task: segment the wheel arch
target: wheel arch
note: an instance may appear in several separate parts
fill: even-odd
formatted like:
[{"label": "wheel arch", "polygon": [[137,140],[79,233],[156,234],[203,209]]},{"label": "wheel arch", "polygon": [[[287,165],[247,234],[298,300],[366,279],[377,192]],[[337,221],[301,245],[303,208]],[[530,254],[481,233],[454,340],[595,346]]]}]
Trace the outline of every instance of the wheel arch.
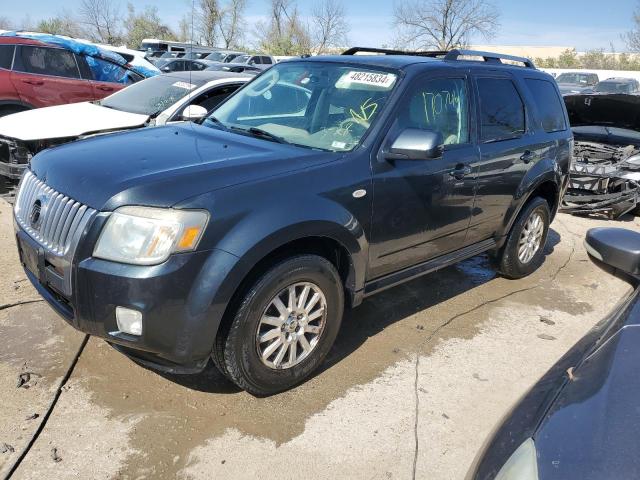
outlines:
[{"label": "wheel arch", "polygon": [[[545,199],[549,205],[552,221],[555,216],[559,207],[562,178],[558,169],[548,167],[541,172],[536,172],[532,169],[523,181],[514,200],[510,209],[505,217],[505,222],[502,230],[498,236],[499,239],[498,246],[502,246],[507,236],[511,230],[518,216],[527,203],[533,198],[539,196]],[[537,165],[543,166],[544,161]],[[556,165],[554,161],[552,165]]]}]

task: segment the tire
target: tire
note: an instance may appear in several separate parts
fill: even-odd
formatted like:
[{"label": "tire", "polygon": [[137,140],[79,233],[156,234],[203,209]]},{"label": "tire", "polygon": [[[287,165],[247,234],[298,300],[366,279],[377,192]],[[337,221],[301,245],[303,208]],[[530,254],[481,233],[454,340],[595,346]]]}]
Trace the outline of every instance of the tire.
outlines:
[{"label": "tire", "polygon": [[[344,293],[341,279],[333,264],[324,258],[316,255],[299,255],[278,263],[261,276],[246,292],[223,338],[224,347],[222,356],[218,355],[216,363],[224,361],[223,372],[239,387],[256,396],[266,396],[287,390],[309,377],[322,363],[332,346],[339,330],[344,308]],[[293,286],[294,308],[289,300]],[[297,307],[302,302],[308,309]],[[264,340],[259,343],[258,336]]]},{"label": "tire", "polygon": [[[498,270],[501,275],[510,279],[518,279],[528,276],[540,267],[544,260],[544,247],[546,243],[551,216],[549,206],[546,200],[540,197],[535,197],[528,202],[518,216],[509,234],[501,253],[497,256]],[[535,220],[536,216],[541,220],[540,229],[534,227],[535,237],[538,241],[532,240],[537,246],[529,259],[527,255],[520,256],[522,245],[521,240],[527,242],[524,238],[533,226],[527,222]],[[530,229],[525,231],[525,227]],[[528,250],[531,255],[532,250]]]}]

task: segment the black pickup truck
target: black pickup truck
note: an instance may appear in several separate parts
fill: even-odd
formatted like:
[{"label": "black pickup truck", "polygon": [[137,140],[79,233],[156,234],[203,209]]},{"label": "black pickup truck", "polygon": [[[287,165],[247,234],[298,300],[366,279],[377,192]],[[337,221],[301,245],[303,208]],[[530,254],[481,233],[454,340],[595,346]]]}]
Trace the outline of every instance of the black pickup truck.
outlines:
[{"label": "black pickup truck", "polygon": [[51,306],[75,328],[103,338],[136,360],[171,372],[191,372],[203,368],[210,358],[236,384],[257,396],[276,393],[303,381],[321,364],[337,336],[345,306],[355,307],[370,295],[483,252],[491,252],[502,275],[513,279],[528,275],[542,264],[548,229],[565,190],[572,149],[572,137],[564,105],[555,82],[526,59],[472,51],[410,53],[353,48],[342,55],[301,59],[277,64],[238,91],[201,122],[98,137],[46,150],[35,156],[21,183],[14,210],[18,249],[28,277]]}]

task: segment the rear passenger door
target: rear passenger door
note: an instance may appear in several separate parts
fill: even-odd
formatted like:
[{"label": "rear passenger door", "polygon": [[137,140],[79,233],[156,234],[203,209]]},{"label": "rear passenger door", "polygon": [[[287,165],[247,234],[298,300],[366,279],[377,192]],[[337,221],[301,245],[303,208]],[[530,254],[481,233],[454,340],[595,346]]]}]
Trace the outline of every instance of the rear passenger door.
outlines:
[{"label": "rear passenger door", "polygon": [[537,152],[531,149],[532,138],[531,123],[521,88],[511,75],[491,72],[484,75],[480,74],[474,77],[478,102],[478,113],[480,160],[477,166],[477,187],[474,206],[469,229],[469,240],[473,242],[480,241],[490,238],[501,229],[509,209],[513,203],[519,187],[525,175],[537,157]]},{"label": "rear passenger door", "polygon": [[93,100],[93,91],[89,82],[82,79],[74,54],[64,49],[48,47],[19,45],[16,50],[11,80],[23,102],[37,107],[41,107],[85,101]]}]

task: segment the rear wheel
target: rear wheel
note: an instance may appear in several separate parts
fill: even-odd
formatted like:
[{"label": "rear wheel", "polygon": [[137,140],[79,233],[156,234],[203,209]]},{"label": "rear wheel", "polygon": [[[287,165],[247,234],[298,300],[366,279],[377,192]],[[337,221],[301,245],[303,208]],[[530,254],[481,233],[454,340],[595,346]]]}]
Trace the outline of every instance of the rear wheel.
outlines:
[{"label": "rear wheel", "polygon": [[325,258],[314,255],[300,255],[286,260],[269,269],[247,292],[235,314],[225,339],[222,359],[225,372],[234,383],[254,395],[268,395],[286,390],[306,379],[321,364],[335,341],[341,322],[344,306],[344,296],[342,282],[334,266]]},{"label": "rear wheel", "polygon": [[499,263],[498,269],[503,276],[512,279],[522,278],[532,273],[542,265],[544,258],[544,247],[546,243],[551,215],[547,201],[539,197],[535,197],[527,203],[519,215],[510,232],[504,247],[497,259]]}]

